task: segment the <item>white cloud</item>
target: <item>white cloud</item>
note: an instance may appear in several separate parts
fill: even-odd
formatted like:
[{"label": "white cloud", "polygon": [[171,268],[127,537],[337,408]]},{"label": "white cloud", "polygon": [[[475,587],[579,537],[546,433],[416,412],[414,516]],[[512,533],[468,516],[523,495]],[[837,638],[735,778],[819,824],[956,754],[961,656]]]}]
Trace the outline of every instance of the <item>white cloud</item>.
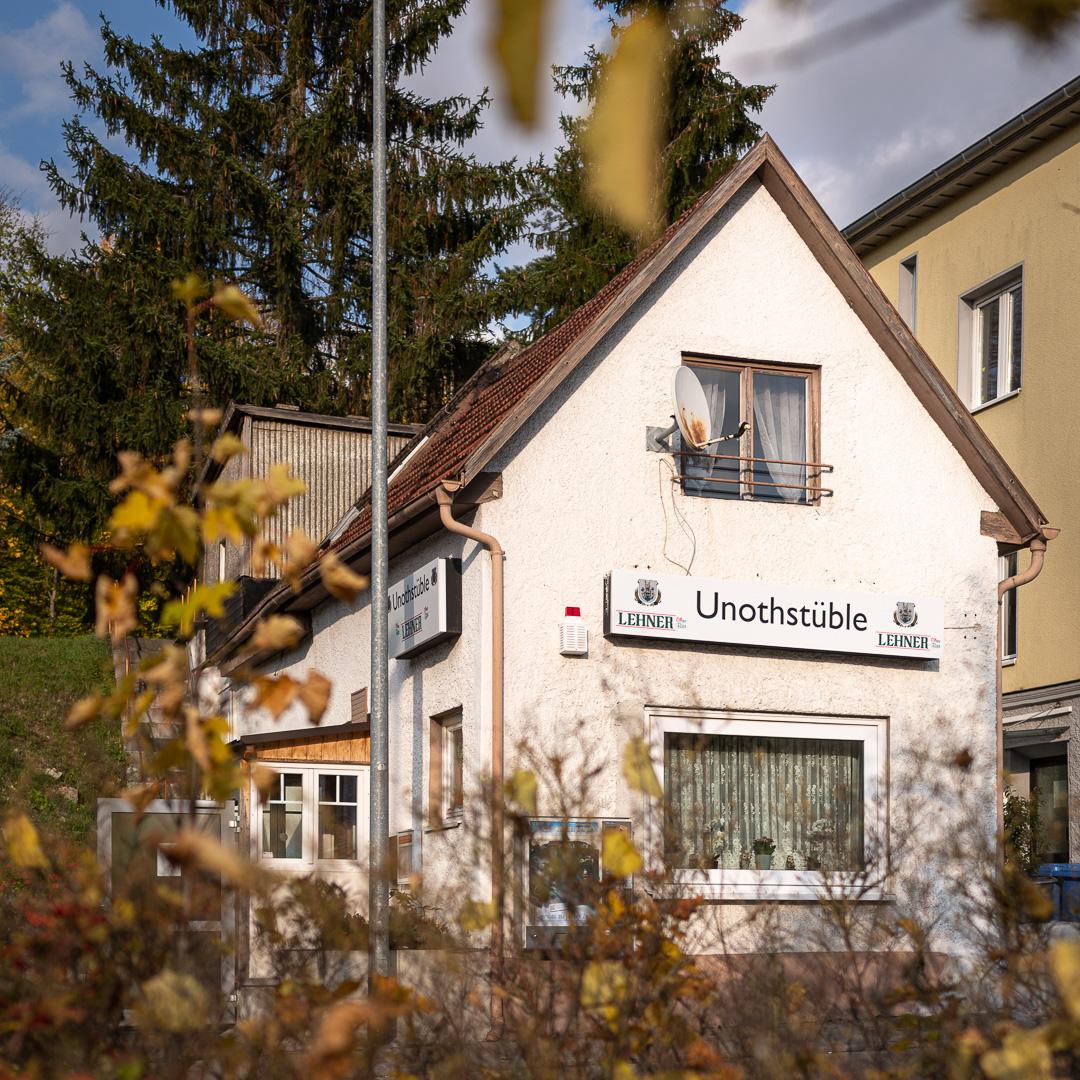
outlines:
[{"label": "white cloud", "polygon": [[[1009,30],[978,28],[969,23],[959,0],[944,0],[910,20],[827,52],[819,59],[793,63],[789,48],[808,39],[836,42],[836,28],[866,14],[866,0],[832,0],[793,9],[788,0],[748,0],[740,9],[748,22],[722,51],[720,62],[744,81],[775,82],[778,88],[763,112],[762,125],[771,133],[835,221],[842,226],[953,155],[1080,72],[1080,38],[1074,37],[1052,51],[1032,49]],[[888,5],[874,0],[874,9]]]},{"label": "white cloud", "polygon": [[[475,0],[455,23],[452,35],[442,43],[437,54],[422,74],[407,82],[432,98],[462,94],[476,96],[488,87],[493,103],[486,115],[484,128],[468,147],[479,159],[493,161],[515,157],[522,160],[544,153],[547,157],[562,140],[557,121],[560,111],[572,111],[571,103],[561,102],[554,94],[548,77],[541,83],[541,108],[539,121],[534,130],[527,131],[512,122],[505,106],[499,72],[490,54],[491,12],[494,6],[489,0]],[[550,64],[579,63],[588,46],[606,34],[606,21],[589,0],[551,0],[547,51]]]},{"label": "white cloud", "polygon": [[20,97],[2,114],[5,121],[37,117],[53,117],[61,114],[69,105],[68,88],[60,76],[61,62],[71,59],[77,64],[99,54],[100,42],[97,34],[80,11],[71,3],[64,0],[49,13],[25,29],[7,32],[0,39],[0,66],[7,79],[19,85]]}]

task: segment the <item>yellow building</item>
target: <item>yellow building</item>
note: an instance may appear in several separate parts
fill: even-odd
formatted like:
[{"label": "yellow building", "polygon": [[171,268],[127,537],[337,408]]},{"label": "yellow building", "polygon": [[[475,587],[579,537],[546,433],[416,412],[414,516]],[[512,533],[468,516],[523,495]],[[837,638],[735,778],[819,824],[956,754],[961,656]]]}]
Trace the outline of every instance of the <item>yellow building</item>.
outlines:
[{"label": "yellow building", "polygon": [[[843,232],[922,344],[1062,534],[1050,547],[1044,573],[1005,601],[1002,636],[1006,763],[1013,787],[1022,794],[1037,786],[1046,831],[1042,854],[1047,861],[1080,861],[1080,826],[1067,827],[1080,813],[1080,80],[1076,78],[850,224]],[[1003,559],[1003,575],[1017,560],[1016,554]]]}]

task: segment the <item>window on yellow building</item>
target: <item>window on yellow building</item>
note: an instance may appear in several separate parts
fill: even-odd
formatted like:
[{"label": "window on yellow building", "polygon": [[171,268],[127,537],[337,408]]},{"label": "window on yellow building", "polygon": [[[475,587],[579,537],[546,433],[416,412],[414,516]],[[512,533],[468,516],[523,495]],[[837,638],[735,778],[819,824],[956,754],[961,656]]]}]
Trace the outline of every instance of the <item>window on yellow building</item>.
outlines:
[{"label": "window on yellow building", "polygon": [[1021,389],[1023,342],[1023,291],[1020,270],[1012,270],[962,297],[960,322],[961,346],[960,382],[971,408],[975,409],[1010,396]]}]

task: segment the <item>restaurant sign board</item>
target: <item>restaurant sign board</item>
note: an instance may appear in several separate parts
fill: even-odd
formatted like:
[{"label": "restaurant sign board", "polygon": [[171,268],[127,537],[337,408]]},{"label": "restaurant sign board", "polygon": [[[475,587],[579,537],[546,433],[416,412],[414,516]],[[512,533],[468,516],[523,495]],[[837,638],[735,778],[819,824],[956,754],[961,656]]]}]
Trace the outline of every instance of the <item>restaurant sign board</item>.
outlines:
[{"label": "restaurant sign board", "polygon": [[459,559],[437,558],[425,564],[391,586],[388,596],[388,639],[390,657],[405,660],[461,632],[461,572]]},{"label": "restaurant sign board", "polygon": [[902,589],[889,593],[869,593],[686,576],[639,569],[612,571],[607,579],[605,594],[605,635],[622,636],[929,659],[940,658],[943,646],[944,601],[914,594]]}]

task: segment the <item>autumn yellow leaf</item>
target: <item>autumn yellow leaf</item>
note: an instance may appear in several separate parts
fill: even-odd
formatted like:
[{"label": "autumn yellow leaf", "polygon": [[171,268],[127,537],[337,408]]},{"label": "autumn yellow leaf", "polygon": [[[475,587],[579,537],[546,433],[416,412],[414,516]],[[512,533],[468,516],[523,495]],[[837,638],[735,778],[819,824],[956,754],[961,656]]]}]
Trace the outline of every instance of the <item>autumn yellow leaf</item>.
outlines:
[{"label": "autumn yellow leaf", "polygon": [[507,92],[507,98],[514,116],[521,124],[531,127],[537,122],[537,107],[546,39],[545,15],[548,7],[544,0],[494,0],[495,14],[491,47],[499,66]]},{"label": "autumn yellow leaf", "polygon": [[[205,544],[210,545],[224,538],[237,546],[243,542],[245,534],[242,522],[233,509],[229,507],[210,506],[204,510],[201,523],[202,536]],[[260,572],[256,571],[258,577]]]},{"label": "autumn yellow leaf", "polygon": [[299,683],[286,674],[278,676],[261,676],[255,679],[254,684],[255,694],[253,702],[254,707],[267,709],[276,720],[296,699],[300,688]]},{"label": "autumn yellow leaf", "polygon": [[983,1071],[990,1080],[1051,1080],[1053,1075],[1051,1046],[1046,1034],[1043,1030],[1012,1029],[1005,1037],[1000,1048],[987,1051],[980,1056],[980,1064]]},{"label": "autumn yellow leaf", "polygon": [[651,10],[634,18],[628,26],[620,30],[616,51],[605,64],[600,78],[595,105],[582,134],[587,170],[587,191],[594,204],[630,233],[641,238],[655,231],[658,220],[658,182],[668,41],[666,22],[660,14]]},{"label": "autumn yellow leaf", "polygon": [[187,419],[194,424],[198,424],[205,429],[213,428],[219,425],[224,414],[220,408],[205,407],[198,409],[190,409],[187,414]]},{"label": "autumn yellow leaf", "polygon": [[331,681],[317,671],[310,671],[306,681],[299,687],[298,694],[299,699],[308,711],[310,721],[316,725],[320,724],[328,704],[332,686]]},{"label": "autumn yellow leaf", "polygon": [[369,579],[357,574],[340,561],[334,552],[328,550],[319,561],[319,569],[323,585],[333,597],[351,604],[360,592],[368,587]]},{"label": "autumn yellow leaf", "polygon": [[286,538],[284,547],[285,559],[283,570],[283,575],[293,591],[299,591],[301,574],[315,559],[318,553],[318,545],[300,530],[293,530]]},{"label": "autumn yellow leaf", "polygon": [[272,465],[265,478],[254,482],[252,491],[257,515],[261,518],[266,518],[275,513],[278,508],[297,496],[302,495],[307,491],[307,484],[301,479],[293,475],[288,464],[280,463]]},{"label": "autumn yellow leaf", "polygon": [[213,461],[219,464],[224,464],[235,456],[247,453],[247,448],[239,437],[234,432],[225,432],[216,439],[212,445],[210,455]]},{"label": "autumn yellow leaf", "polygon": [[213,303],[226,317],[234,321],[244,321],[257,328],[262,327],[262,320],[257,309],[251,299],[235,285],[226,285],[216,288],[213,297]]},{"label": "autumn yellow leaf", "polygon": [[251,768],[251,778],[259,794],[261,802],[265,802],[275,787],[279,774],[273,769],[256,761]]},{"label": "autumn yellow leaf", "polygon": [[640,870],[642,865],[642,857],[626,833],[620,830],[610,829],[604,832],[602,844],[602,858],[605,872],[621,878],[629,877]]},{"label": "autumn yellow leaf", "polygon": [[42,849],[37,831],[25,814],[18,813],[8,818],[3,827],[3,836],[9,858],[14,866],[23,869],[45,869],[49,865]]},{"label": "autumn yellow leaf", "polygon": [[182,866],[194,866],[221,878],[230,884],[242,887],[256,886],[268,876],[231,848],[226,847],[207,833],[186,827],[176,833],[169,853],[171,858]]},{"label": "autumn yellow leaf", "polygon": [[205,282],[197,272],[192,271],[182,279],[177,279],[172,282],[172,291],[174,298],[189,307],[193,306],[206,293],[207,289]]},{"label": "autumn yellow leaf", "polygon": [[253,648],[259,650],[279,651],[295,647],[303,637],[304,629],[301,623],[293,617],[285,615],[270,615],[257,623],[251,642]]},{"label": "autumn yellow leaf", "polygon": [[192,758],[204,774],[210,772],[212,766],[206,733],[202,725],[197,709],[189,705],[184,709],[185,723],[185,743]]},{"label": "autumn yellow leaf", "polygon": [[77,542],[72,544],[66,552],[47,544],[41,544],[40,553],[45,562],[52,566],[69,579],[86,582],[91,580],[92,574],[89,549],[86,545]]},{"label": "autumn yellow leaf", "polygon": [[643,793],[651,798],[661,798],[663,793],[655,773],[647,745],[639,737],[629,741],[623,751],[622,772],[628,784],[632,789]]},{"label": "autumn yellow leaf", "polygon": [[269,567],[281,565],[281,551],[277,545],[265,537],[259,536],[253,541],[251,560],[252,572],[255,577],[263,577]]},{"label": "autumn yellow leaf", "polygon": [[164,501],[151,498],[141,490],[132,490],[113,511],[109,519],[108,526],[120,539],[147,533],[157,524],[158,518],[167,505]]},{"label": "autumn yellow leaf", "polygon": [[505,793],[508,800],[518,805],[525,814],[535,814],[537,809],[537,778],[532,771],[518,768],[514,770],[505,785]]},{"label": "autumn yellow leaf", "polygon": [[469,899],[464,902],[458,915],[457,920],[460,927],[467,932],[473,932],[485,929],[494,922],[496,915],[494,903]]},{"label": "autumn yellow leaf", "polygon": [[159,516],[156,528],[152,531],[147,541],[147,547],[151,554],[159,558],[167,558],[177,553],[188,565],[194,566],[199,555],[198,538],[200,525],[199,516],[191,506],[175,506],[165,509]]},{"label": "autumn yellow leaf", "polygon": [[142,996],[135,1009],[135,1019],[139,1026],[156,1032],[162,1031],[178,1034],[197,1031],[206,1023],[210,1006],[209,993],[193,975],[167,969],[142,984]]},{"label": "autumn yellow leaf", "polygon": [[74,730],[94,720],[99,714],[102,703],[102,697],[98,692],[77,701],[70,709],[65,720],[65,727],[69,730]]},{"label": "autumn yellow leaf", "polygon": [[1059,940],[1052,943],[1050,950],[1050,964],[1054,980],[1063,1003],[1070,1017],[1075,1021],[1080,1020],[1080,942],[1073,940]]},{"label": "autumn yellow leaf", "polygon": [[98,637],[110,636],[116,641],[121,640],[137,627],[138,621],[134,602],[138,589],[137,580],[133,575],[127,574],[120,583],[105,575],[98,576],[95,592],[95,632]]},{"label": "autumn yellow leaf", "polygon": [[614,1027],[621,1003],[625,1000],[627,985],[625,971],[617,961],[592,961],[583,970],[579,998],[581,1006],[586,1010],[597,1014],[606,1020],[610,1027]]},{"label": "autumn yellow leaf", "polygon": [[177,627],[182,638],[190,636],[199,613],[204,611],[209,617],[220,618],[224,613],[224,604],[235,588],[235,583],[230,580],[207,585],[198,585],[189,591],[185,597],[171,601],[164,607],[161,618],[162,625]]}]

